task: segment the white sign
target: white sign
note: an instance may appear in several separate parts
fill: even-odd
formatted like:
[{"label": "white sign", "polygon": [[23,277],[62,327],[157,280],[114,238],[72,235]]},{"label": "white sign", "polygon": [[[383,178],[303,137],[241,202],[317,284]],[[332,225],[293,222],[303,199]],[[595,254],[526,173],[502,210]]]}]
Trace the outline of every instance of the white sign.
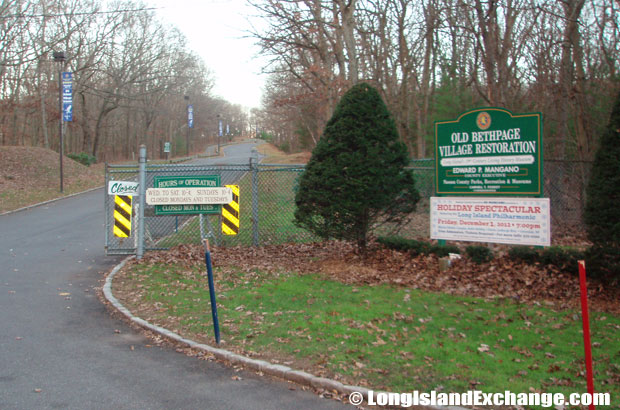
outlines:
[{"label": "white sign", "polygon": [[442,166],[446,167],[459,166],[470,166],[493,165],[503,165],[526,164],[532,164],[536,161],[533,155],[516,155],[514,156],[509,156],[499,157],[495,156],[479,157],[444,158],[442,158],[440,162]]},{"label": "white sign", "polygon": [[232,189],[225,187],[197,188],[183,187],[178,188],[150,188],[146,190],[146,203],[149,205],[162,205],[217,204],[227,204],[232,202]]},{"label": "white sign", "polygon": [[548,198],[480,198],[458,197],[431,197],[431,239],[498,243],[543,246],[550,246],[551,242],[550,215],[550,203]]},{"label": "white sign", "polygon": [[108,195],[114,195],[137,196],[139,193],[138,189],[139,185],[137,182],[127,181],[109,181],[108,186]]}]

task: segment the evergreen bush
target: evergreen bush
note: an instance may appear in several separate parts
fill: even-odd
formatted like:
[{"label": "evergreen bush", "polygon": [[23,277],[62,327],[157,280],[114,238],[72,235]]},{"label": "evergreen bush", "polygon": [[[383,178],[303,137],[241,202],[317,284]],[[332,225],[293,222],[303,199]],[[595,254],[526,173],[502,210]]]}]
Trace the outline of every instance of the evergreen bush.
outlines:
[{"label": "evergreen bush", "polygon": [[589,273],[614,277],[620,276],[620,172],[620,93],[613,107],[609,123],[600,140],[598,149],[596,153],[587,189],[587,198],[584,216],[589,240],[593,243],[592,249],[587,252],[586,267]]},{"label": "evergreen bush", "polygon": [[334,238],[354,241],[360,249],[365,250],[372,227],[376,224],[385,222],[400,225],[409,213],[413,212],[420,197],[416,188],[412,171],[405,168],[409,162],[407,148],[400,140],[395,124],[385,104],[376,89],[365,83],[361,83],[354,86],[342,97],[316,146],[301,178],[296,197],[295,223],[324,239]]},{"label": "evergreen bush", "polygon": [[68,157],[73,160],[82,164],[83,165],[88,166],[88,167],[96,162],[96,157],[84,152],[82,152],[78,154],[74,153],[67,154]]},{"label": "evergreen bush", "polygon": [[454,253],[459,254],[460,252],[459,248],[453,245],[448,245],[436,244],[431,246],[430,253],[432,253],[440,257],[444,257],[449,255],[450,253]]},{"label": "evergreen bush", "polygon": [[488,262],[493,259],[493,253],[491,249],[485,246],[477,245],[470,245],[466,247],[466,253],[470,259],[472,259],[475,263],[480,264]]},{"label": "evergreen bush", "polygon": [[532,264],[539,261],[540,257],[539,252],[535,249],[531,247],[527,246],[516,246],[511,248],[510,248],[508,252],[508,256],[512,259],[518,261],[522,261],[529,264]]},{"label": "evergreen bush", "polygon": [[459,247],[452,245],[448,245],[432,244],[428,242],[403,238],[401,237],[379,237],[376,241],[388,248],[410,253],[413,257],[422,254],[434,254],[440,257],[448,256],[451,253],[459,254],[460,252]]},{"label": "evergreen bush", "polygon": [[567,272],[578,273],[578,261],[584,258],[584,253],[575,249],[565,248],[558,246],[552,246],[543,249],[540,254],[540,262],[546,265],[552,265],[557,267],[561,270]]},{"label": "evergreen bush", "polygon": [[431,244],[427,242],[403,238],[401,237],[380,237],[376,240],[386,247],[392,249],[405,252],[408,252],[414,256],[421,254],[426,254],[430,253],[431,249]]}]

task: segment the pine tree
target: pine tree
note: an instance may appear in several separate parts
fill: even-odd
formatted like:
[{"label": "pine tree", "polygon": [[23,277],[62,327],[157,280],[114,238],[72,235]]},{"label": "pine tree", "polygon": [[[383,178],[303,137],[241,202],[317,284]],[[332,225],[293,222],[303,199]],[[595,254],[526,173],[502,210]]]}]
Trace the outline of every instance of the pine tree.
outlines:
[{"label": "pine tree", "polygon": [[587,200],[584,215],[589,239],[593,244],[586,254],[588,271],[600,274],[620,277],[620,120],[620,93],[612,110],[609,124],[600,139],[600,145],[595,156],[587,189]]},{"label": "pine tree", "polygon": [[341,239],[353,241],[362,249],[366,247],[373,224],[380,221],[401,223],[406,215],[414,211],[419,198],[412,172],[404,168],[409,162],[406,146],[400,141],[395,124],[387,108],[376,89],[365,83],[360,83],[351,88],[342,98],[325,128],[323,135],[312,152],[312,156],[300,181],[295,201],[297,208],[295,212],[296,224],[313,232],[324,239]]}]

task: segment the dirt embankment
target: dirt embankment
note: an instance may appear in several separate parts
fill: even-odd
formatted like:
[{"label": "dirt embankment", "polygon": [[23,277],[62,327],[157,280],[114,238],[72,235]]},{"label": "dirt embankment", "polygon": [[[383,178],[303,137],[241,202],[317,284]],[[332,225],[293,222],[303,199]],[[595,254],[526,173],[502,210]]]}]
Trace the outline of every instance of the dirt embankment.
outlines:
[{"label": "dirt embankment", "polygon": [[59,154],[53,150],[37,147],[7,146],[0,146],[0,213],[16,209],[37,203],[104,185],[103,163],[88,167],[76,162],[65,156],[63,158],[63,194],[60,193],[60,167]]}]

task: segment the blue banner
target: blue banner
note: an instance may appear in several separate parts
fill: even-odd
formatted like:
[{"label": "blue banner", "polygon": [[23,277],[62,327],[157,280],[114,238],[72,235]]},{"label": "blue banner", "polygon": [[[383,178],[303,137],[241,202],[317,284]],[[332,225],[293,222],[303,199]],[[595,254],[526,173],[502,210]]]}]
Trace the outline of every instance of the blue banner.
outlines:
[{"label": "blue banner", "polygon": [[63,122],[71,122],[73,119],[73,113],[72,90],[72,72],[63,72],[62,75],[62,113],[62,118]]},{"label": "blue banner", "polygon": [[187,109],[188,111],[188,126],[189,128],[193,128],[194,126],[193,105],[188,105]]}]

